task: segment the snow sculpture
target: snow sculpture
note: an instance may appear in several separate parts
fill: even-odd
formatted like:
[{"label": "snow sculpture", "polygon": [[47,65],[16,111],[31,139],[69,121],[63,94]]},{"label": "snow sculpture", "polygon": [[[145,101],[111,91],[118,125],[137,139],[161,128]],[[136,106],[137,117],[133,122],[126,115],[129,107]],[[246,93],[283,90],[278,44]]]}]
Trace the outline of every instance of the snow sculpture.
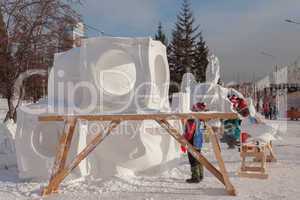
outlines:
[{"label": "snow sculpture", "polygon": [[[226,88],[221,86],[217,84],[220,78],[220,66],[219,59],[215,55],[211,55],[209,59],[210,63],[207,67],[206,74],[206,83],[197,83],[194,76],[190,73],[185,73],[182,80],[181,89],[181,93],[174,94],[175,97],[180,96],[189,96],[190,102],[190,110],[192,105],[198,102],[202,102],[206,103],[208,110],[212,111],[229,112],[236,112],[231,103],[228,97],[234,95],[242,99],[246,99],[241,93],[236,90],[232,88]],[[246,132],[250,134],[253,140],[257,140],[268,143],[273,140],[278,139],[277,135],[278,131],[271,126],[261,121],[257,115],[252,99],[247,99],[250,115],[250,117],[245,117],[239,116],[242,120],[242,132]],[[218,120],[210,122],[211,126],[219,127],[222,125]],[[174,104],[179,101],[175,99]],[[185,107],[185,105],[180,105],[181,107]],[[254,118],[256,122],[253,121]]]},{"label": "snow sculpture", "polygon": [[245,117],[242,121],[241,128],[242,126],[242,131],[247,133],[251,135],[252,139],[256,141],[260,141],[264,143],[269,143],[276,140],[280,139],[280,136],[278,135],[279,131],[279,127],[273,127],[270,125],[261,120],[259,116],[257,115],[253,101],[251,98],[247,98],[250,113],[250,117],[246,118]]},{"label": "snow sculpture", "polygon": [[213,54],[212,54],[209,59],[209,64],[206,70],[206,82],[213,83],[213,84],[217,84],[220,78],[220,63],[218,57],[217,57]]},{"label": "snow sculpture", "polygon": [[190,97],[190,105],[193,105],[198,102],[202,102],[206,103],[208,109],[212,111],[229,112],[233,112],[231,104],[227,97],[228,93],[228,89],[224,88],[217,84],[220,78],[220,67],[218,58],[214,55],[210,56],[210,63],[207,68],[206,75],[206,83],[197,83],[194,76],[190,73],[184,74],[182,81],[181,88],[181,92],[189,93]]},{"label": "snow sculpture", "polygon": [[[102,38],[92,38],[85,41],[81,48],[76,48],[62,54],[57,55],[55,59],[54,67],[50,75],[49,89],[50,91],[49,98],[55,105],[66,107],[80,107],[72,112],[80,110],[84,113],[88,112],[103,113],[136,113],[144,109],[150,109],[161,110],[162,108],[169,109],[168,100],[169,70],[166,54],[166,48],[160,42],[151,40],[150,38],[135,38],[137,39],[104,37]],[[76,85],[72,92],[68,91],[73,83]],[[63,89],[60,85],[64,85]]]},{"label": "snow sculpture", "polygon": [[[83,40],[82,47],[72,49],[66,52],[55,55],[54,64],[49,76],[48,91],[48,101],[20,107],[18,111],[18,129],[16,137],[16,147],[19,169],[21,178],[46,179],[49,175],[58,138],[63,128],[61,123],[40,123],[36,120],[39,114],[98,114],[163,112],[170,111],[170,106],[168,100],[169,70],[165,46],[160,43],[149,38],[124,38],[100,37]],[[120,173],[130,173],[141,172],[168,162],[178,157],[177,147],[174,141],[162,131],[157,123],[150,121],[134,122],[122,123],[79,167],[74,175],[79,176],[91,175],[102,178]],[[103,123],[87,123],[83,121],[77,124],[74,141],[71,146],[72,155],[78,153],[93,136],[94,131],[101,131]]]}]

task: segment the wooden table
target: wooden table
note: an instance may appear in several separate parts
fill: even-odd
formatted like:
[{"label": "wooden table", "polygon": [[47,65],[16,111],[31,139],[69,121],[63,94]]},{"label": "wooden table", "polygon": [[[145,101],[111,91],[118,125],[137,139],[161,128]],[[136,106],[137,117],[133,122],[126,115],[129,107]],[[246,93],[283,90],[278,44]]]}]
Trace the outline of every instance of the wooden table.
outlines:
[{"label": "wooden table", "polygon": [[[231,184],[222,156],[218,138],[210,126],[206,125],[207,130],[210,134],[212,144],[216,159],[220,168],[218,169],[209,162],[205,156],[200,153],[182,136],[180,132],[169,123],[168,120],[184,120],[192,118],[206,121],[218,119],[236,119],[237,117],[236,113],[203,112],[198,113],[166,113],[144,114],[129,114],[107,115],[44,115],[39,117],[40,122],[64,121],[65,124],[63,133],[60,138],[58,151],[57,151],[51,177],[49,181],[48,186],[43,189],[42,195],[44,196],[49,195],[54,192],[57,192],[60,184],[70,173],[73,170],[78,166],[80,162],[88,156],[121,122],[133,120],[135,121],[140,120],[140,121],[147,120],[154,120],[172,136],[180,145],[185,146],[190,153],[209,171],[224,185],[226,190],[229,195],[236,195],[235,187]],[[98,132],[88,145],[71,161],[69,165],[66,165],[66,162],[75,128],[78,120],[97,121],[110,121],[103,133]]]}]

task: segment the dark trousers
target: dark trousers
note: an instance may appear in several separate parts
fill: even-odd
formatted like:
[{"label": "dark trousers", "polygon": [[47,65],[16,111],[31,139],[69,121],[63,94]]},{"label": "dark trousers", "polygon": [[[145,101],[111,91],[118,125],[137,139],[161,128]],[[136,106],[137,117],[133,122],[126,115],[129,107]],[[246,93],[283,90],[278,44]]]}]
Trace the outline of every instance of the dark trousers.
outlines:
[{"label": "dark trousers", "polygon": [[[201,163],[195,158],[194,157],[193,155],[192,157],[192,153],[191,155],[189,151],[188,154],[189,162],[191,166],[192,179],[193,178],[195,178],[201,180],[203,179],[203,167]],[[192,141],[189,141],[191,145],[195,145],[193,143],[193,139]],[[201,153],[201,149],[195,149],[200,153]]]},{"label": "dark trousers", "polygon": [[[188,153],[188,157],[191,169],[191,178],[193,179],[197,179],[201,181],[203,178],[203,167],[201,163],[196,159],[191,155],[193,154]],[[196,150],[200,153],[201,153],[201,150],[199,149]]]},{"label": "dark trousers", "polygon": [[[200,164],[197,159],[193,157],[191,153],[188,152],[188,156],[189,162],[192,168],[193,167],[194,167]],[[199,149],[196,150],[201,153],[201,150]]]}]

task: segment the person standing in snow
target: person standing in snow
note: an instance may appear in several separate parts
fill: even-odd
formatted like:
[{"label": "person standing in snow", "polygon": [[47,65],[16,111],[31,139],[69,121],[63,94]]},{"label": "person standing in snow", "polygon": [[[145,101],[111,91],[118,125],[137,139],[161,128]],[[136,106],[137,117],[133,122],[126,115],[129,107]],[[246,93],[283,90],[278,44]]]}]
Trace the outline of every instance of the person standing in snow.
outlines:
[{"label": "person standing in snow", "polygon": [[[228,146],[228,149],[234,149],[236,145],[237,146],[239,145],[240,141],[241,128],[241,124],[242,120],[238,118],[239,119],[232,119],[226,120],[223,122],[224,126],[224,133],[222,138],[221,141],[226,142]],[[244,117],[248,117],[250,113],[249,109],[248,104],[245,99],[233,95],[228,97],[232,104],[235,111],[239,113],[240,115]]]},{"label": "person standing in snow", "polygon": [[[193,119],[188,119],[185,125],[185,129],[184,136],[188,141],[191,144],[195,147],[198,152],[201,152],[201,150],[203,143],[204,122],[199,120]],[[203,167],[201,163],[196,160],[188,151],[188,157],[191,169],[191,178],[187,179],[186,182],[189,183],[198,183],[202,181],[203,179]],[[198,103],[193,106],[193,112],[197,112],[204,111],[206,107],[204,103]]]}]

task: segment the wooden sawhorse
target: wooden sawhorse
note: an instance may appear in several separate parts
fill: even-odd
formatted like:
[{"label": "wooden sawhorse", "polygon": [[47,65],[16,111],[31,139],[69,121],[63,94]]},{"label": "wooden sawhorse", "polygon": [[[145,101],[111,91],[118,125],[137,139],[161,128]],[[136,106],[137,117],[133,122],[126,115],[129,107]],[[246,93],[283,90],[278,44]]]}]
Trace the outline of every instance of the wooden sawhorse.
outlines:
[{"label": "wooden sawhorse", "polygon": [[[221,154],[221,150],[218,139],[211,127],[207,126],[207,130],[209,131],[213,148],[219,167],[219,169],[216,168],[184,138],[176,128],[172,127],[168,120],[184,120],[193,118],[207,121],[217,119],[236,119],[237,115],[234,113],[217,113],[208,112],[210,113],[201,112],[199,113],[168,113],[146,114],[97,115],[44,115],[39,117],[39,122],[61,121],[65,121],[65,128],[60,138],[58,151],[56,155],[51,177],[49,181],[48,186],[43,189],[42,196],[46,196],[58,191],[60,183],[78,166],[80,162],[88,156],[121,122],[133,120],[135,121],[140,120],[155,120],[163,128],[180,144],[186,147],[189,152],[209,171],[224,185],[226,190],[229,195],[237,195],[234,187],[231,183]],[[105,128],[104,133],[97,133],[96,135],[86,147],[73,159],[67,167],[66,162],[75,128],[78,120],[97,121],[110,121],[109,125]]]},{"label": "wooden sawhorse", "polygon": [[[264,179],[268,178],[268,175],[266,169],[266,162],[267,158],[266,154],[267,146],[266,144],[258,145],[260,144],[242,144],[240,149],[241,165],[238,175],[241,177],[254,178]],[[251,162],[252,165],[256,165],[257,166],[252,166],[246,165],[247,161],[246,159],[250,157],[258,160],[255,162],[256,161]]]}]

